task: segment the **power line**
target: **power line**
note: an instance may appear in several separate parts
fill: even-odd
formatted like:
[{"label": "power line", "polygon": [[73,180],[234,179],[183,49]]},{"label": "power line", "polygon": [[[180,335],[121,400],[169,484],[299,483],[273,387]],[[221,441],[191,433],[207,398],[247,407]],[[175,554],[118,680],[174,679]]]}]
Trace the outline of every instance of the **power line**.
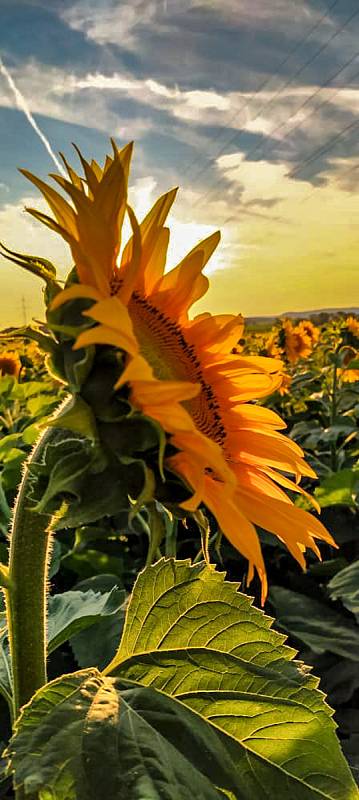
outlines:
[{"label": "power line", "polygon": [[[351,174],[351,175],[359,169],[359,162],[355,167],[351,166],[350,168],[339,173],[339,179],[341,179],[347,175]],[[316,192],[319,187],[315,186],[300,202],[299,200],[299,205],[301,205],[307,202]]]},{"label": "power line", "polygon": [[315,161],[322,155],[332,149],[333,145],[351,130],[359,126],[358,120],[354,120],[354,121],[347,125],[326,143],[321,147],[315,151],[305,160],[293,170],[287,173],[285,177],[292,178],[300,172],[309,164]]},{"label": "power line", "polygon": [[[273,102],[307,67],[315,61],[317,57],[321,54],[336,37],[339,36],[346,27],[359,12],[355,11],[349,16],[345,22],[319,49],[266,103],[261,108],[255,117],[251,121],[253,122],[268,106],[272,105]],[[235,133],[217,153],[216,159],[222,154],[232,142],[239,140],[244,131],[240,131]],[[218,187],[218,181],[213,181],[209,187],[209,191],[196,203],[192,204],[192,208],[203,203],[208,198],[215,183]],[[268,135],[271,137],[289,121],[287,120],[274,128]],[[263,142],[254,147],[246,156],[247,160],[255,152],[261,147],[263,147]],[[202,170],[195,176],[197,180],[203,174],[204,170]],[[323,87],[318,88],[314,94],[318,94]],[[306,100],[305,105],[313,96]],[[332,75],[330,80],[334,80]],[[298,113],[298,108],[295,113]]]},{"label": "power line", "polygon": [[[310,29],[304,38],[300,39],[292,49],[279,64],[276,72],[265,79],[259,86],[255,92],[251,95],[249,99],[244,102],[228,120],[225,126],[229,127],[234,120],[238,117],[240,113],[246,109],[252,102],[270,83],[274,77],[278,76],[280,71],[303,45],[307,42],[311,35],[318,29],[334,8],[338,4],[339,0],[334,0],[327,10]],[[197,162],[197,158],[195,156],[189,163],[182,173],[182,176],[186,175],[189,171]],[[221,152],[207,158],[205,162],[207,164],[211,163]],[[201,169],[198,175],[202,174]],[[229,142],[227,141],[225,148]],[[280,90],[281,92],[283,87],[282,86]]]},{"label": "power line", "polygon": [[[343,72],[359,57],[359,53],[356,53],[338,70],[332,75],[311,94],[295,111],[285,122],[279,124],[270,134],[270,138],[279,132],[283,128],[285,128],[292,119],[296,117],[299,112],[304,108],[330,84],[334,80]],[[282,142],[286,139],[288,135],[292,133],[299,128],[312,116],[321,108],[326,105],[345,87],[341,86],[334,91],[329,98],[323,100],[320,104],[316,106],[301,120],[299,124],[291,128],[287,135],[283,137]],[[250,161],[253,154],[259,150],[264,154],[271,151],[274,147],[276,143],[260,143],[246,154],[246,159]],[[351,78],[351,82],[359,76],[359,71]]]},{"label": "power line", "polygon": [[[286,122],[279,125],[272,134],[277,133],[282,127],[286,127],[289,121],[296,117],[299,111],[301,110],[329,84],[333,80],[337,77],[353,62],[359,58],[359,52],[348,60],[345,64],[308,98],[299,106],[291,117],[288,118]],[[287,135],[281,140],[281,144],[296,130],[301,128],[303,124],[321,108],[331,102],[339,93],[344,87],[337,88],[330,96],[312,109],[298,125],[292,126]],[[274,149],[276,142],[269,145],[261,145],[263,155]],[[256,147],[246,155],[246,160],[250,161],[252,156],[259,147]],[[192,206],[193,207],[200,204],[212,194],[209,191],[203,198]],[[359,75],[359,71],[350,79],[355,80]],[[285,177],[292,177],[292,173],[288,173]],[[299,172],[301,161],[296,168]],[[223,179],[216,184],[223,182]],[[277,183],[275,181],[273,185]]]},{"label": "power line", "polygon": [[28,319],[27,310],[27,306],[25,296],[22,296],[21,303],[21,307],[23,319],[23,323],[26,328],[27,325],[27,317]]},{"label": "power line", "polygon": [[[296,78],[309,66],[313,63],[316,59],[328,46],[345,28],[359,12],[355,10],[349,17],[341,27],[335,31],[319,49],[301,66],[299,70],[292,75],[262,106],[254,117],[250,122],[254,122],[268,107],[272,105],[273,101],[277,99],[287,87],[291,85]],[[243,134],[243,130],[234,133],[217,153],[214,158],[216,158],[224,153],[227,147],[234,141],[238,142]],[[206,170],[202,169],[195,177],[198,178]],[[213,156],[211,160],[213,162]]]}]

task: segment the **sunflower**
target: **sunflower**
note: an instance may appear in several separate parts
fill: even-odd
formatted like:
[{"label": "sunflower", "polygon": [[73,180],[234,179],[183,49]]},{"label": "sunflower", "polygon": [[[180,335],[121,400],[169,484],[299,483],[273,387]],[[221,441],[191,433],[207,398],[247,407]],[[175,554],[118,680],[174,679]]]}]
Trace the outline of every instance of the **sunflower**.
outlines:
[{"label": "sunflower", "polygon": [[280,333],[280,340],[283,339],[283,347],[286,358],[290,363],[295,364],[299,359],[308,357],[312,350],[312,341],[306,332],[298,326],[294,327],[290,320],[284,320],[282,324],[282,329]]},{"label": "sunflower", "polygon": [[296,326],[296,331],[309,339],[311,343],[312,347],[318,342],[320,333],[319,329],[309,320],[303,320],[299,322],[297,328]]},{"label": "sunflower", "polygon": [[268,356],[272,358],[282,358],[283,354],[283,350],[280,347],[278,341],[278,331],[276,330],[271,332],[265,344],[263,352]]},{"label": "sunflower", "polygon": [[[27,209],[37,218],[61,235],[70,246],[76,267],[78,282],[60,292],[53,303],[53,310],[76,298],[88,298],[94,304],[83,313],[95,324],[79,334],[74,345],[75,349],[104,344],[118,348],[126,354],[126,366],[115,388],[126,385],[134,406],[160,423],[172,446],[166,465],[185,482],[193,494],[182,506],[188,511],[195,511],[202,503],[211,511],[224,535],[249,560],[248,583],[256,570],[262,582],[262,599],[266,597],[267,583],[262,553],[255,525],[259,526],[276,535],[304,568],[307,547],[320,556],[315,538],[334,544],[332,538],[318,519],[293,504],[283,489],[306,493],[298,486],[301,476],[315,477],[313,470],[306,464],[300,447],[280,432],[286,425],[275,413],[252,402],[274,392],[282,384],[281,361],[260,356],[248,357],[231,351],[242,337],[244,319],[239,315],[203,313],[190,319],[190,307],[207,292],[209,281],[202,271],[219,241],[219,233],[214,233],[199,244],[172,270],[165,273],[169,232],[165,222],[177,191],[172,190],[160,197],[140,225],[127,202],[127,185],[132,146],[128,145],[120,151],[113,142],[113,155],[107,157],[103,169],[94,161],[88,162],[80,155],[85,177],[80,178],[64,159],[69,179],[54,175],[56,181],[72,200],[71,205],[62,195],[31,173],[23,173],[42,191],[56,219],[33,209]],[[122,224],[127,210],[133,233],[119,257]]]},{"label": "sunflower", "polygon": [[17,379],[19,375],[21,368],[21,362],[18,355],[14,351],[4,352],[0,354],[0,377],[7,375],[15,377]]},{"label": "sunflower", "polygon": [[356,317],[352,316],[348,316],[345,321],[345,325],[349,332],[359,340],[359,321]]},{"label": "sunflower", "polygon": [[350,347],[344,348],[342,364],[343,362],[343,367],[337,370],[338,374],[341,378],[342,382],[347,383],[354,383],[359,381],[359,369],[350,368],[350,363],[357,359],[359,355],[357,351]]},{"label": "sunflower", "polygon": [[281,385],[278,390],[280,395],[284,396],[289,393],[292,381],[292,377],[287,373],[283,373],[282,376],[282,381]]}]

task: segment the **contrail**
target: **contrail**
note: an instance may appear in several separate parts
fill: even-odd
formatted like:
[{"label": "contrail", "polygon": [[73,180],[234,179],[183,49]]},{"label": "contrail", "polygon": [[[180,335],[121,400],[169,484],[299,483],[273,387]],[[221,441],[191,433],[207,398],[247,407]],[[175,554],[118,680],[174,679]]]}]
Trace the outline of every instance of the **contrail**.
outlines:
[{"label": "contrail", "polygon": [[17,87],[11,75],[0,57],[0,71],[4,76],[15,97],[16,103],[20,110],[22,110],[30,124],[44,145],[50,156],[54,162],[57,168],[63,176],[67,176],[60,162],[57,158],[55,153],[54,153],[48,140],[37,124],[30,110],[24,97]]}]

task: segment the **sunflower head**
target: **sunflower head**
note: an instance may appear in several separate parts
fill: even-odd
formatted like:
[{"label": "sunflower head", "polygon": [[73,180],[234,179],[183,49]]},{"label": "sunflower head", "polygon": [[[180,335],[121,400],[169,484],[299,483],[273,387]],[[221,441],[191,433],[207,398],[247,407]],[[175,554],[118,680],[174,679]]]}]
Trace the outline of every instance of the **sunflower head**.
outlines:
[{"label": "sunflower head", "polygon": [[343,345],[350,347],[354,349],[359,350],[359,320],[353,316],[349,316],[345,321],[341,331],[342,341]]},{"label": "sunflower head", "polygon": [[0,377],[7,375],[12,376],[17,379],[19,376],[21,368],[21,362],[19,357],[17,353],[13,351],[5,352],[0,354]]},{"label": "sunflower head", "polygon": [[274,330],[269,336],[265,344],[265,349],[264,351],[266,355],[272,358],[282,358],[283,354],[283,349],[279,346],[278,337],[278,332]]},{"label": "sunflower head", "polygon": [[287,319],[282,322],[282,324],[279,336],[279,343],[283,348],[286,360],[293,365],[299,360],[308,357],[312,351],[313,347],[313,341],[304,328],[299,325],[294,327],[291,321]]},{"label": "sunflower head", "polygon": [[[48,311],[48,323],[57,344],[51,356],[59,375],[67,382],[88,422],[96,452],[101,449],[105,473],[126,481],[135,461],[137,465],[129,494],[136,499],[136,508],[159,499],[165,506],[176,507],[179,515],[196,515],[199,508],[210,510],[219,529],[248,560],[248,582],[256,570],[262,582],[262,599],[266,593],[266,574],[256,525],[278,536],[304,569],[307,548],[319,555],[316,538],[334,544],[330,535],[316,517],[295,506],[286,491],[306,493],[299,485],[301,476],[315,477],[298,445],[283,435],[284,422],[273,412],[256,402],[283,386],[283,362],[277,358],[245,355],[238,346],[244,332],[241,314],[191,315],[192,305],[207,292],[209,282],[203,271],[220,238],[217,231],[197,245],[180,263],[167,270],[166,259],[169,236],[166,219],[175,197],[175,189],[161,196],[140,223],[126,201],[131,145],[119,150],[113,142],[113,151],[102,167],[95,161],[88,162],[80,155],[83,172],[82,177],[65,161],[69,179],[53,176],[67,197],[26,171],[25,175],[41,190],[55,216],[51,217],[29,208],[29,212],[62,236],[70,247],[76,265],[63,291],[58,291]],[[286,323],[283,329],[292,361],[307,352],[309,336]],[[121,249],[121,229],[126,212],[132,228],[131,238]],[[74,426],[74,414],[60,420],[61,427]],[[138,470],[147,476],[142,489],[136,480]],[[108,514],[119,496],[118,491],[110,497]],[[100,470],[98,457],[95,465],[97,481]]]},{"label": "sunflower head", "polygon": [[338,374],[344,383],[356,383],[359,379],[359,369],[352,367],[351,368],[351,364],[358,359],[358,351],[351,347],[346,346],[342,348],[340,355],[340,362],[342,366],[338,370]]},{"label": "sunflower head", "polygon": [[283,396],[289,394],[292,381],[292,377],[287,373],[283,373],[282,376],[282,382],[278,390],[280,395]]},{"label": "sunflower head", "polygon": [[307,337],[313,346],[318,342],[320,333],[319,329],[309,320],[303,320],[299,322],[297,327],[297,331],[305,337]]}]

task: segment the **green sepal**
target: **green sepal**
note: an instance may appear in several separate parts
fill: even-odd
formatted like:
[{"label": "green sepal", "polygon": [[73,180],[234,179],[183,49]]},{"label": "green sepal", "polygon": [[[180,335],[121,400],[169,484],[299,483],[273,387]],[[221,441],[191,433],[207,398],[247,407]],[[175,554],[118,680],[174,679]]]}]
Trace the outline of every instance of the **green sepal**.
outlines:
[{"label": "green sepal", "polygon": [[83,400],[81,396],[77,394],[71,400],[70,405],[67,403],[63,411],[56,414],[57,415],[46,422],[47,426],[55,428],[66,429],[85,437],[98,444],[98,433],[96,424],[96,420],[89,405]]},{"label": "green sepal", "polygon": [[24,326],[17,328],[10,328],[0,334],[0,341],[7,341],[18,338],[23,339],[29,339],[35,341],[44,352],[52,354],[56,347],[56,343],[52,337],[42,332],[37,328],[33,326]]},{"label": "green sepal", "polygon": [[79,499],[70,498],[65,509],[55,524],[55,530],[60,530],[67,527],[76,527],[93,523],[103,518],[115,516],[122,511],[130,513],[137,498],[143,490],[146,480],[144,461],[127,458],[126,463],[122,464],[120,462],[112,463],[104,470],[96,474],[90,471],[85,474],[79,492]]},{"label": "green sepal", "polygon": [[124,391],[120,394],[114,390],[114,385],[120,376],[123,369],[123,356],[120,351],[105,347],[96,349],[96,356],[94,360],[92,369],[88,374],[83,383],[81,391],[82,396],[86,402],[90,405],[97,419],[104,422],[114,422],[118,420],[132,412],[132,407],[127,401]]},{"label": "green sepal", "polygon": [[[18,265],[46,281],[46,283],[55,283],[56,275],[56,267],[48,260],[35,256],[20,253],[9,249],[0,241],[0,251],[2,256],[8,260]],[[61,290],[59,286],[57,290]]]},{"label": "green sepal", "polygon": [[210,564],[209,548],[210,526],[207,518],[203,512],[199,509],[195,510],[197,511],[191,513],[191,517],[195,522],[200,532],[201,540],[201,552],[203,553],[203,557],[207,564]]},{"label": "green sepal", "polygon": [[[138,497],[133,501],[133,505],[129,514],[129,524],[131,524],[132,520],[136,517],[141,508],[154,500],[156,485],[155,478],[152,470],[148,468],[144,461],[142,461],[144,473],[144,485]],[[124,458],[121,463],[125,463]]]},{"label": "green sepal", "polygon": [[75,351],[72,347],[72,342],[68,340],[56,345],[46,363],[47,368],[55,378],[68,386],[71,392],[79,392],[83,384],[91,371],[95,353],[95,347],[90,347]]},{"label": "green sepal", "polygon": [[89,454],[83,446],[80,450],[77,446],[75,451],[62,456],[53,467],[50,474],[47,487],[42,497],[33,510],[38,513],[46,512],[49,508],[50,502],[56,498],[65,494],[74,496],[79,499],[80,495],[79,481],[89,469]]}]

